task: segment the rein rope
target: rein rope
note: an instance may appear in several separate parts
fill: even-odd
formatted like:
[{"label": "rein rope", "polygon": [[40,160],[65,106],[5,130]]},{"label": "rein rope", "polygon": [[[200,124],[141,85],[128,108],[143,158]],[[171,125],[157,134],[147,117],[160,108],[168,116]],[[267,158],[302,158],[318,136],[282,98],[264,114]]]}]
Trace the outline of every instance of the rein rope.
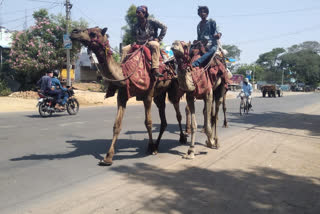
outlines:
[{"label": "rein rope", "polygon": [[[137,68],[140,62],[142,57],[142,53],[141,52],[139,59],[133,72],[129,75],[123,79],[119,80],[110,79],[106,77],[103,76],[101,71],[99,68],[99,67],[95,61],[94,64],[98,71],[101,75],[104,80],[111,82],[121,82],[126,80],[130,78],[137,70]],[[104,41],[106,42],[101,42],[99,39],[100,37],[96,38],[90,40],[93,42],[95,42],[99,44],[104,49],[107,56],[111,56],[112,54],[111,48],[108,40]],[[138,52],[144,50],[142,49],[143,47],[146,43],[145,44],[140,47],[140,48],[133,52],[128,56],[130,56],[128,60],[132,57],[132,55]],[[88,48],[91,49],[90,46],[92,45],[89,45]],[[90,30],[89,33],[91,32]]]}]

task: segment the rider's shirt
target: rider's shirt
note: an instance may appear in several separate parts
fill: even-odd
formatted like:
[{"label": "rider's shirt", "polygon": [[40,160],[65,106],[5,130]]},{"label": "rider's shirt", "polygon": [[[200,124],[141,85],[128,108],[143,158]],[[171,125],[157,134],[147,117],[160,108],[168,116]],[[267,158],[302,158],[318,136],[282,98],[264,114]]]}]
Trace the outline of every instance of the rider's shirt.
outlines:
[{"label": "rider's shirt", "polygon": [[60,79],[55,78],[57,77],[52,77],[51,80],[52,83],[51,83],[54,88],[55,86],[55,89],[59,89],[59,88],[63,91],[67,91],[67,89],[63,87],[62,86],[59,80]]},{"label": "rider's shirt", "polygon": [[[167,27],[162,23],[154,19],[147,19],[147,21],[145,29],[142,28],[139,24],[139,23],[135,25],[133,31],[136,41],[137,44],[143,44],[147,41],[149,40],[153,40],[156,38],[158,38],[160,42],[164,37],[166,33]],[[158,29],[162,29],[158,37]]]},{"label": "rider's shirt", "polygon": [[214,20],[210,19],[208,21],[207,19],[204,25],[201,20],[197,27],[197,40],[206,40],[208,41],[207,46],[207,48],[210,48],[217,45],[217,39],[213,36],[219,33],[216,28],[216,23]]},{"label": "rider's shirt", "polygon": [[244,82],[243,84],[243,87],[242,88],[246,96],[250,96],[253,90],[251,83],[248,83],[247,86]]},{"label": "rider's shirt", "polygon": [[40,87],[40,90],[45,93],[46,93],[51,90],[52,85],[51,78],[51,77],[46,75],[42,77],[37,83]]}]

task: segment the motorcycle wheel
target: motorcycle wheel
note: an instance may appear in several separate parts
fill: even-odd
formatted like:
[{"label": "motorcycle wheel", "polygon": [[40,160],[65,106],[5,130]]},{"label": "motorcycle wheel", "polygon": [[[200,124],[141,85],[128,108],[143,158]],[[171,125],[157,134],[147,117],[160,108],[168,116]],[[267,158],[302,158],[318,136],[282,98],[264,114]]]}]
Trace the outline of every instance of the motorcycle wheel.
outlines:
[{"label": "motorcycle wheel", "polygon": [[41,103],[39,106],[39,113],[41,117],[47,117],[52,115],[52,112],[50,111],[48,111],[46,103]]},{"label": "motorcycle wheel", "polygon": [[76,115],[78,113],[79,109],[79,102],[75,99],[70,99],[69,101],[68,99],[67,106],[67,111],[69,114],[70,115]]}]

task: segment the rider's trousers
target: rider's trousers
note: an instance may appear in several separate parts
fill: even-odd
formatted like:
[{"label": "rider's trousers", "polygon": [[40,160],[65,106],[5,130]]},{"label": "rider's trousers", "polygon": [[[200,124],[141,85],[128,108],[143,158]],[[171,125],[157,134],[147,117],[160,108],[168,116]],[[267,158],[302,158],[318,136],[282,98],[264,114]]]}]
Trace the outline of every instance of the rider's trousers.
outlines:
[{"label": "rider's trousers", "polygon": [[[159,68],[159,64],[160,50],[160,46],[159,42],[155,41],[149,41],[147,44],[151,51],[152,57],[152,69]],[[123,46],[122,51],[121,61],[122,63],[127,54],[130,50],[131,49],[131,45],[128,45],[124,47]]]}]

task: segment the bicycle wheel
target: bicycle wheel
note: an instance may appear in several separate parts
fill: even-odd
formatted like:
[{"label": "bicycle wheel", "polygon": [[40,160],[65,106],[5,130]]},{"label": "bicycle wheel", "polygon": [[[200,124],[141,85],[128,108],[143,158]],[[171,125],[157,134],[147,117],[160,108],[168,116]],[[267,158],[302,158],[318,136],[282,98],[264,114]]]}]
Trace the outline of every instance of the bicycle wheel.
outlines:
[{"label": "bicycle wheel", "polygon": [[248,101],[246,101],[245,108],[245,113],[248,114],[249,112],[249,105]]},{"label": "bicycle wheel", "polygon": [[243,115],[244,111],[244,104],[243,100],[241,100],[240,105],[240,115]]}]

